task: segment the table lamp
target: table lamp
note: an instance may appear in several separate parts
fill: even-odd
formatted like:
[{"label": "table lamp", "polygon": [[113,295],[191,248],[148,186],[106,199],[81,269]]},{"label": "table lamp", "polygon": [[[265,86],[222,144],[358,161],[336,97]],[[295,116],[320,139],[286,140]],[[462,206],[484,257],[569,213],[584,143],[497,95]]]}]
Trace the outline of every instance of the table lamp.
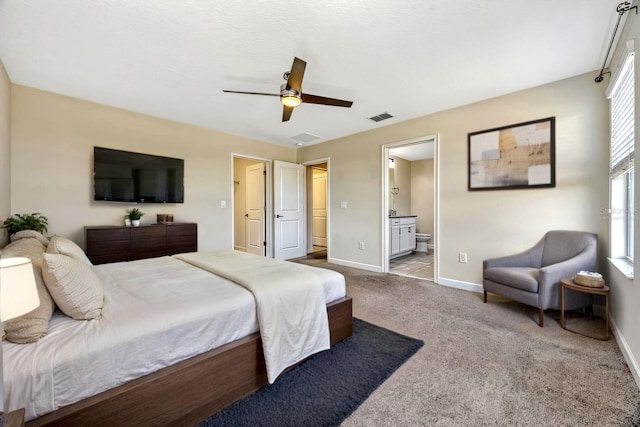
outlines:
[{"label": "table lamp", "polygon": [[[21,257],[0,259],[0,331],[4,336],[4,330],[2,322],[12,319],[29,312],[38,307],[40,303],[31,261],[30,259]],[[3,352],[0,346],[0,413],[4,412],[4,389],[3,366]],[[13,418],[12,413],[0,415],[0,425],[5,425],[9,418]],[[22,416],[24,413],[22,409]]]}]

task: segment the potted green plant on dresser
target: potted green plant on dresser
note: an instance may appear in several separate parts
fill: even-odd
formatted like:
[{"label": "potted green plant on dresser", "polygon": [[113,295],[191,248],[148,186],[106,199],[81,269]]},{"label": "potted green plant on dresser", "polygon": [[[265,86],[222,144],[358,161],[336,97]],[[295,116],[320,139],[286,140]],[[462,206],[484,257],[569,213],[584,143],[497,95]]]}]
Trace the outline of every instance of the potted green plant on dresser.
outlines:
[{"label": "potted green plant on dresser", "polygon": [[133,208],[127,211],[128,215],[129,218],[133,226],[136,227],[140,225],[140,223],[141,217],[145,214],[137,208]]}]

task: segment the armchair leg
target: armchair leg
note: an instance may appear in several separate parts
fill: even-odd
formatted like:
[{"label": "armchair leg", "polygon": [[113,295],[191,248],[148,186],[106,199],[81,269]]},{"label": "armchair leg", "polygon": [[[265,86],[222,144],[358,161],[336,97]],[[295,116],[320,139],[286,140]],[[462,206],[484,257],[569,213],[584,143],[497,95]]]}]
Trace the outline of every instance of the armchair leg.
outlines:
[{"label": "armchair leg", "polygon": [[484,303],[487,303],[487,291],[484,291]]},{"label": "armchair leg", "polygon": [[539,309],[539,326],[542,327],[544,326],[544,311],[543,309]]}]

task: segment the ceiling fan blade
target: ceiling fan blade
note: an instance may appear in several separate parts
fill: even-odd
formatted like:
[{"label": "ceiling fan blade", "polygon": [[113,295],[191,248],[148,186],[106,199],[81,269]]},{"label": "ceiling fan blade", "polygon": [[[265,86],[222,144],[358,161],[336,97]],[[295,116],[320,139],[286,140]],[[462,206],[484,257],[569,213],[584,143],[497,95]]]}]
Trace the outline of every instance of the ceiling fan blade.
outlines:
[{"label": "ceiling fan blade", "polygon": [[289,77],[287,81],[287,89],[293,89],[298,92],[301,92],[301,87],[304,74],[306,66],[306,62],[294,56],[294,60],[291,68]]},{"label": "ceiling fan blade", "polygon": [[303,93],[302,98],[303,103],[318,104],[345,107],[350,108],[354,102],[350,101],[342,100]]},{"label": "ceiling fan blade", "polygon": [[282,122],[289,121],[290,118],[292,114],[294,107],[283,106],[283,115]]},{"label": "ceiling fan blade", "polygon": [[275,96],[280,96],[280,94],[263,93],[257,92],[252,92],[236,91],[228,90],[224,90],[222,91],[228,93],[245,94],[256,95]]}]

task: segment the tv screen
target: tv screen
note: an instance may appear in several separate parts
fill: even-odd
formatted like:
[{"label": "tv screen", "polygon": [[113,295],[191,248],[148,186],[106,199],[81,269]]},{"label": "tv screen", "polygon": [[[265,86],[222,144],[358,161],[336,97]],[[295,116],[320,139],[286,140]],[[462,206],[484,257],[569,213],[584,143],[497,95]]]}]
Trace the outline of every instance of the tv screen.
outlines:
[{"label": "tv screen", "polygon": [[101,201],[133,202],[142,203],[184,203],[184,160],[180,159],[123,151],[98,147],[94,147],[94,200]]}]

